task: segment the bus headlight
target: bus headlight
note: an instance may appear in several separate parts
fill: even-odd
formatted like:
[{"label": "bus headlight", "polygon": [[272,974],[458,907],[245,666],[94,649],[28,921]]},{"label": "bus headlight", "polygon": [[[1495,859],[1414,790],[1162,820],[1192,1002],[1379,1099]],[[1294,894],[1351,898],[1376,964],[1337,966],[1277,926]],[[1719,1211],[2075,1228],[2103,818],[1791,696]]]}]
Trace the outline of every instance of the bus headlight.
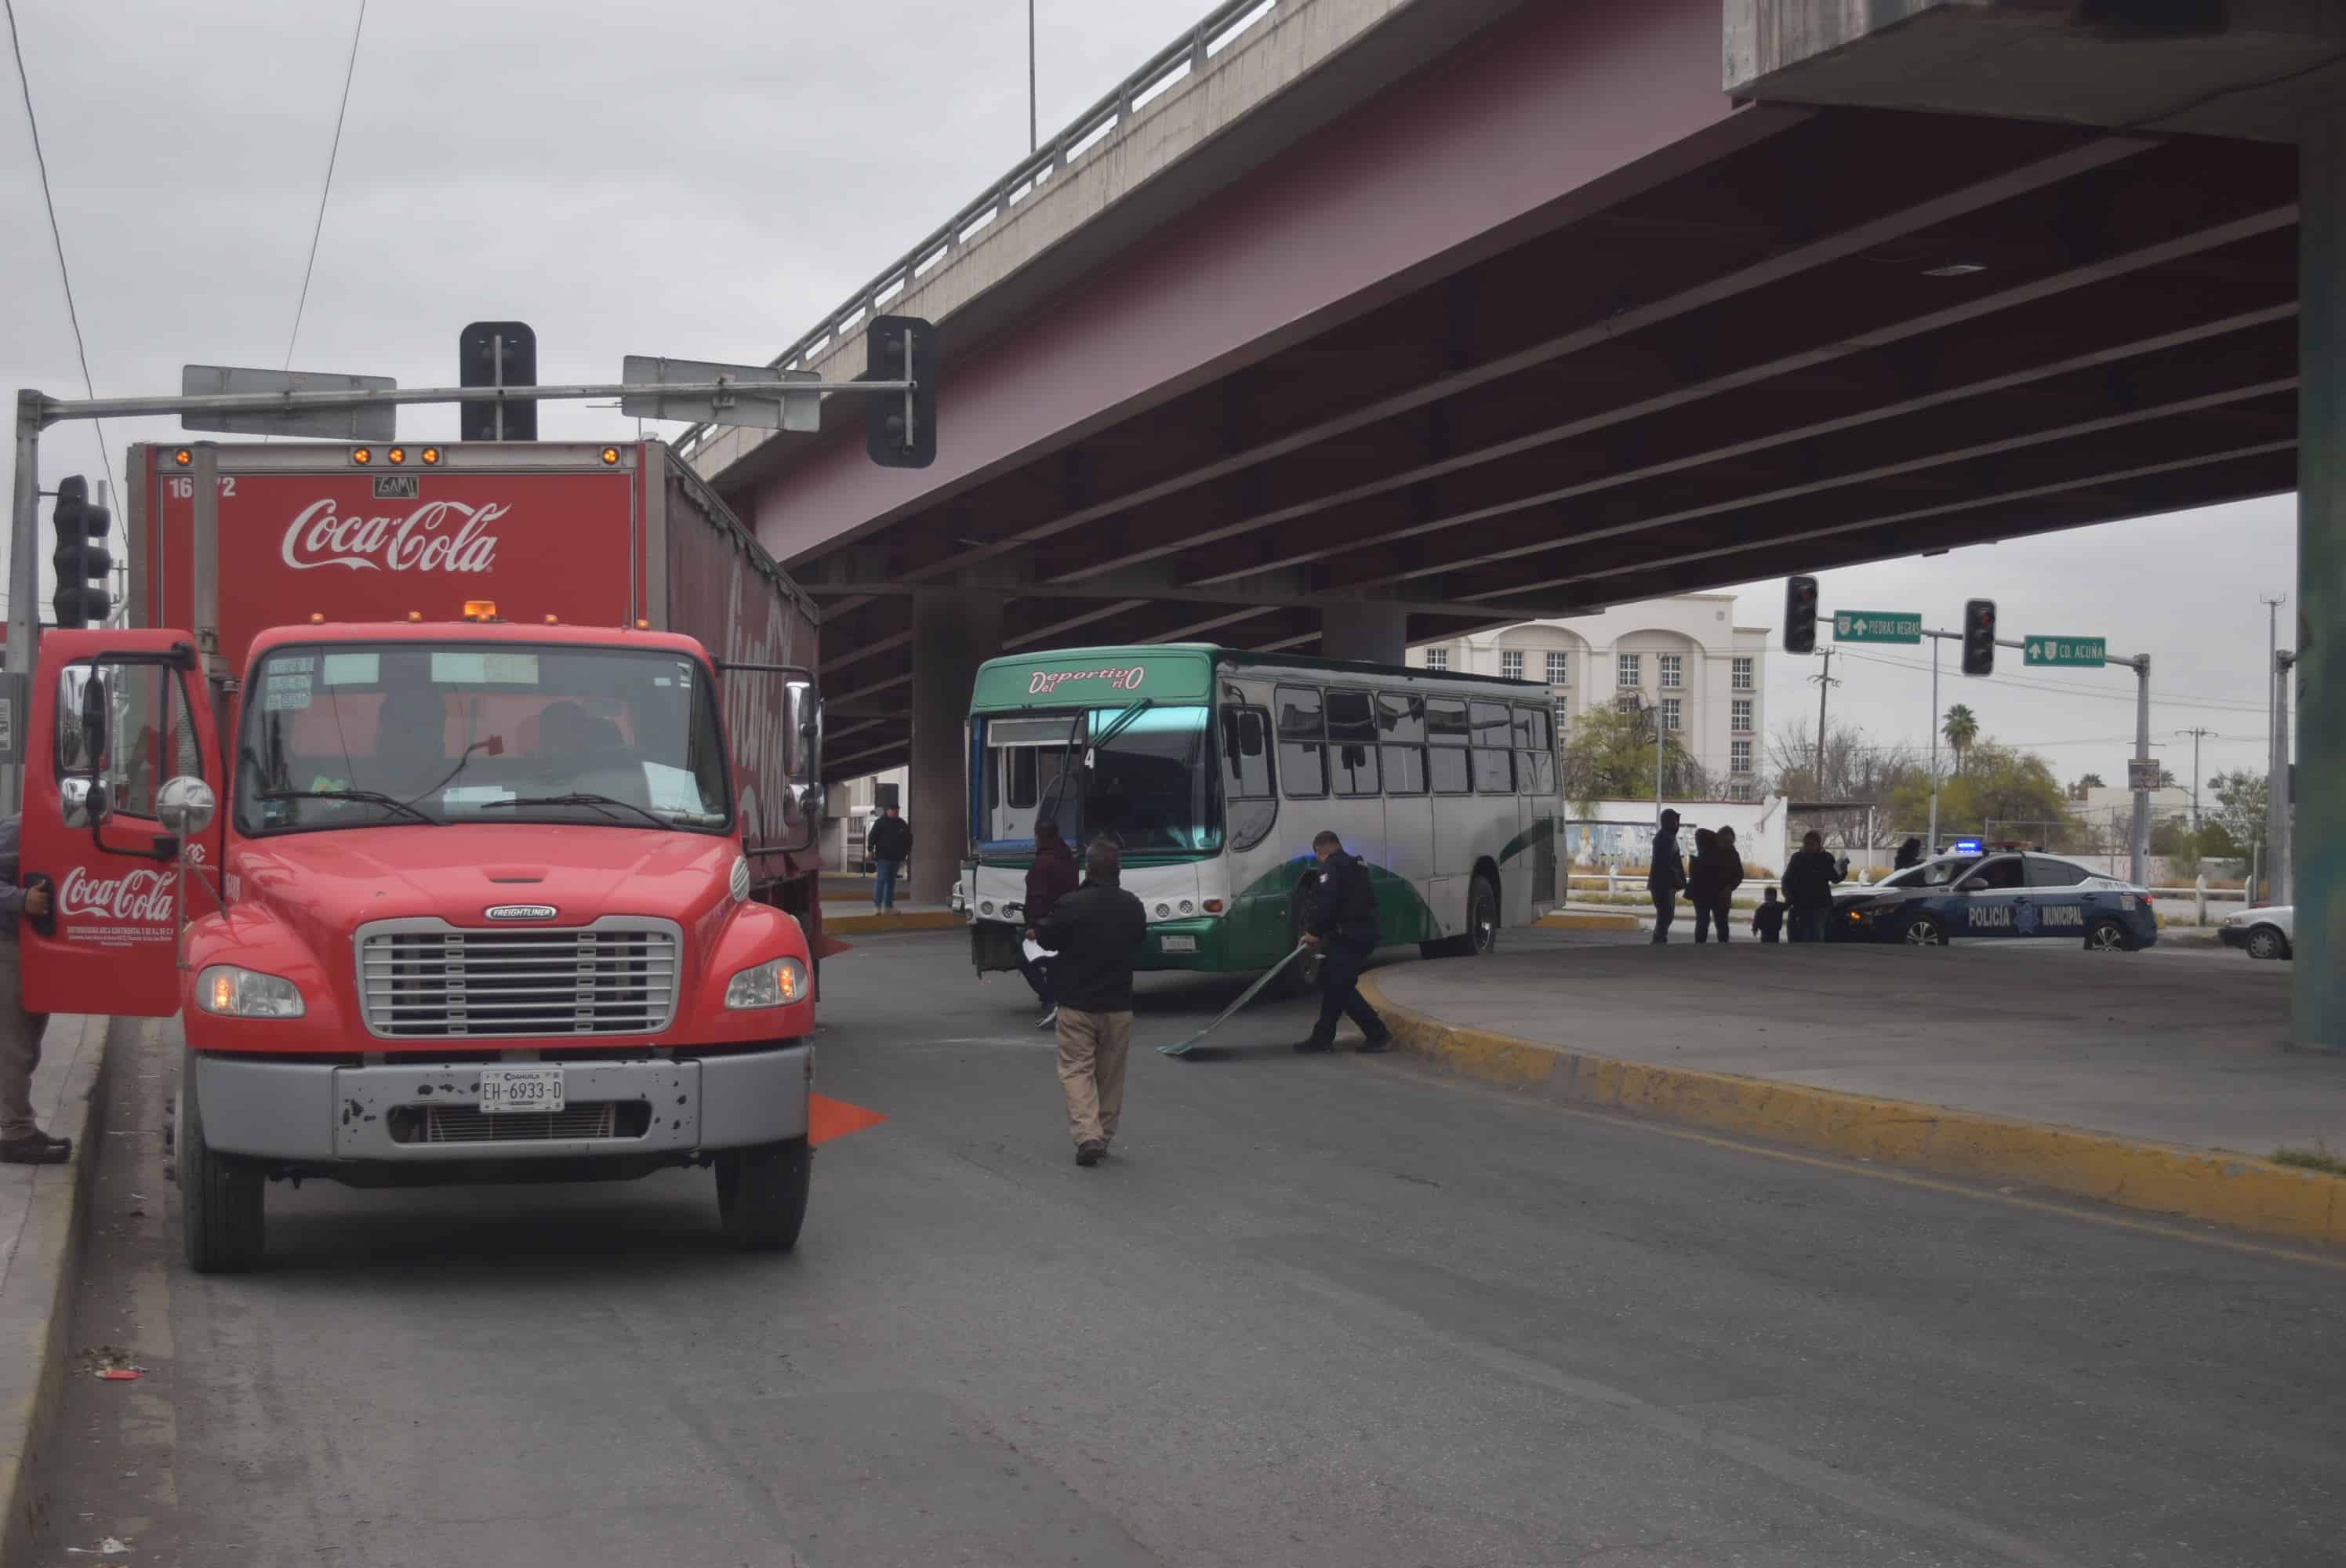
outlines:
[{"label": "bus headlight", "polygon": [[806,967],[795,958],[782,957],[744,970],[732,976],[726,993],[726,1007],[740,1010],[770,1008],[789,1005],[803,1000],[807,993]]},{"label": "bus headlight", "polygon": [[231,1017],[291,1019],[303,1017],[306,1009],[298,988],[289,980],[230,965],[213,965],[199,972],[194,994],[199,1009],[213,1014]]}]

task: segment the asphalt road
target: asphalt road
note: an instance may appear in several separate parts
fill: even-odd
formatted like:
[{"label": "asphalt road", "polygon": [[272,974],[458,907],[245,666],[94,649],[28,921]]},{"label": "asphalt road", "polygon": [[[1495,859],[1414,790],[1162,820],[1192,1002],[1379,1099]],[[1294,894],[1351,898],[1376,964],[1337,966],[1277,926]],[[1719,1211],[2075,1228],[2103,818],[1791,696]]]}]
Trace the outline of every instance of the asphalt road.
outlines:
[{"label": "asphalt road", "polygon": [[1180,1063],[1144,1048],[1184,1034],[1238,986],[1169,977],[1148,982],[1117,1153],[1095,1171],[1073,1166],[1049,1051],[1015,977],[979,986],[953,935],[872,940],[827,967],[821,1086],[892,1118],[821,1151],[805,1238],[790,1258],[748,1259],[722,1249],[705,1172],[601,1188],[272,1191],[270,1266],[244,1279],[197,1279],[179,1266],[158,1135],[177,1038],[154,1029],[118,1061],[77,1341],[131,1351],[144,1381],[70,1380],[50,1563],[116,1539],[121,1563],[210,1565],[993,1564],[1432,1564],[2336,1563],[2346,1538],[2346,1337],[2339,1260],[1515,1100],[1395,1059],[1292,1055],[1299,1005],[1240,1015],[1222,1053]]}]

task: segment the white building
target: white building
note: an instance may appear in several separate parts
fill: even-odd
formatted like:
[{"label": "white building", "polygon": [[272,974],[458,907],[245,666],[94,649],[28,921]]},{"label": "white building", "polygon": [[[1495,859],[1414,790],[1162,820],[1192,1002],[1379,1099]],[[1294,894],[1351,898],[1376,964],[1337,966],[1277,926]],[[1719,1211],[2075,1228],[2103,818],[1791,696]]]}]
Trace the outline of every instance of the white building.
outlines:
[{"label": "white building", "polygon": [[1770,631],[1735,624],[1733,595],[1698,594],[1618,606],[1588,616],[1525,623],[1410,650],[1411,665],[1546,681],[1558,699],[1560,730],[1597,706],[1659,707],[1663,722],[1728,796],[1753,798],[1764,759],[1764,664]]}]

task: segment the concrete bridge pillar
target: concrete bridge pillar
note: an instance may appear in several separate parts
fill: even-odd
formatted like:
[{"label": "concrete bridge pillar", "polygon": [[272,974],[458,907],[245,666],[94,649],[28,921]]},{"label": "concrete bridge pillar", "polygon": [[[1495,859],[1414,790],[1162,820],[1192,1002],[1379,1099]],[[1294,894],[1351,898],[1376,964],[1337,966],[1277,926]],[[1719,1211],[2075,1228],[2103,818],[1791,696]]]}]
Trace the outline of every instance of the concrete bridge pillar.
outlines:
[{"label": "concrete bridge pillar", "polygon": [[1002,651],[1003,601],[998,596],[938,588],[913,595],[912,710],[906,814],[915,833],[907,901],[940,905],[948,900],[970,840],[964,732],[977,666]]},{"label": "concrete bridge pillar", "polygon": [[1338,601],[1322,606],[1321,657],[1392,665],[1402,665],[1405,657],[1406,614],[1400,609],[1372,602]]},{"label": "concrete bridge pillar", "polygon": [[2300,514],[2297,654],[2297,792],[2292,859],[2297,961],[2292,967],[2297,1039],[2308,1047],[2346,1048],[2346,111],[2332,111],[2307,127],[2300,151]]}]

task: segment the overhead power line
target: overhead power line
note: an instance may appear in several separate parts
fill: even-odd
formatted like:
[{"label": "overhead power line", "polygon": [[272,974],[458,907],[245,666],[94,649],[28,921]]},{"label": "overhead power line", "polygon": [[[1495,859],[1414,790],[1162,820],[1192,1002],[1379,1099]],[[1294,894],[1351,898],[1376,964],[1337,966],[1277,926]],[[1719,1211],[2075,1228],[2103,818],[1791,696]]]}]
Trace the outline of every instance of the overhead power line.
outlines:
[{"label": "overhead power line", "polygon": [[[2081,684],[2006,675],[1970,677],[2008,687],[2132,704],[2137,700],[2129,694],[2088,687]],[[2170,695],[2154,690],[2152,700],[2155,706],[2199,708],[2233,712],[2263,712],[2262,703],[2224,698]],[[1841,656],[1902,670],[1928,672],[1928,664],[1876,653],[1843,649]]]},{"label": "overhead power line", "polygon": [[359,0],[341,97],[315,219],[283,368],[290,371],[302,321],[339,153],[339,144],[344,125],[366,12],[367,0]]},{"label": "overhead power line", "polygon": [[[96,393],[56,208],[36,110],[29,88],[28,73],[12,0],[5,0],[5,16],[44,202],[64,291],[86,394],[94,401]],[[99,451],[102,476],[113,473],[101,422],[92,421]]]}]

